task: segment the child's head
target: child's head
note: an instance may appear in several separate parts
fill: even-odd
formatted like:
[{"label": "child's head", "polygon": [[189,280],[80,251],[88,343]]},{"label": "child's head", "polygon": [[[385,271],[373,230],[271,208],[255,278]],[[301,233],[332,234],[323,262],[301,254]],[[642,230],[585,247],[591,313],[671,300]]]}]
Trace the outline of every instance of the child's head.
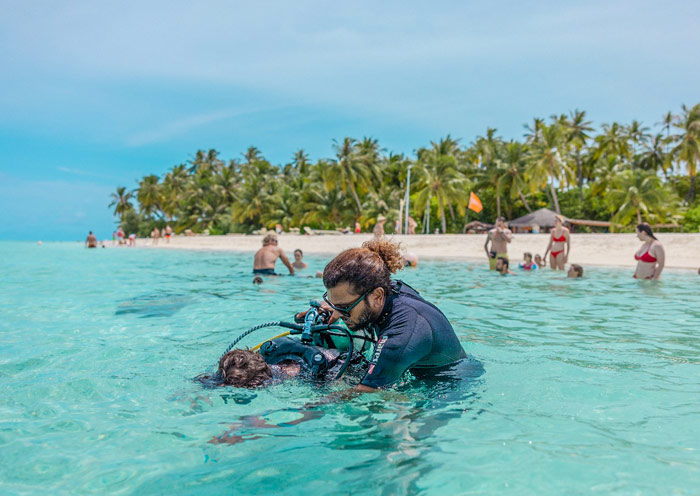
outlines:
[{"label": "child's head", "polygon": [[541,265],[542,261],[542,257],[538,254],[536,254],[535,257],[535,263],[539,265]]},{"label": "child's head", "polygon": [[270,366],[264,360],[260,354],[249,350],[240,349],[236,349],[226,353],[220,359],[218,371],[224,384],[237,387],[250,388],[255,388],[260,386],[273,377]]},{"label": "child's head", "polygon": [[571,264],[567,274],[567,276],[571,278],[575,278],[582,277],[583,275],[583,267],[577,264]]},{"label": "child's head", "polygon": [[529,264],[532,263],[532,254],[529,252],[525,252],[523,256],[524,256],[524,259],[525,263]]}]

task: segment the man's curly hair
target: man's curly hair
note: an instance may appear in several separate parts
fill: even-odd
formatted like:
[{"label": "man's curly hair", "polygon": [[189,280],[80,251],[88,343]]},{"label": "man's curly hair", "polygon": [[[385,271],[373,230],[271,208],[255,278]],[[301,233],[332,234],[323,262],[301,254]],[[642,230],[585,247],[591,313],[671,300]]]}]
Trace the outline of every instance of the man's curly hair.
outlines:
[{"label": "man's curly hair", "polygon": [[235,349],[222,356],[219,363],[219,373],[224,384],[236,387],[249,388],[255,388],[260,386],[273,377],[270,366],[264,360],[260,354],[249,350],[239,349]]}]

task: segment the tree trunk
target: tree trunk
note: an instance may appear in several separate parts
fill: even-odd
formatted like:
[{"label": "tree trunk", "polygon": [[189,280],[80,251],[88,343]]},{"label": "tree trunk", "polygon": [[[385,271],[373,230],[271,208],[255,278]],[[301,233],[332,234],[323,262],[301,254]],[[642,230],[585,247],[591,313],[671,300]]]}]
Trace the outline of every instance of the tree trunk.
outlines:
[{"label": "tree trunk", "polygon": [[580,152],[581,151],[577,150],[576,157],[577,170],[577,174],[579,193],[580,201],[582,205],[584,201],[583,192],[583,171],[580,156]]},{"label": "tree trunk", "polygon": [[426,226],[425,232],[426,234],[430,234],[430,198],[427,203],[426,212],[426,219],[425,228]]},{"label": "tree trunk", "polygon": [[496,196],[497,206],[497,217],[500,217],[501,215],[501,206],[500,195],[497,194]]},{"label": "tree trunk", "polygon": [[445,234],[446,232],[446,219],[444,205],[439,200],[438,204],[440,217],[441,219],[441,223],[442,233]]},{"label": "tree trunk", "polygon": [[556,213],[561,214],[560,208],[556,191],[551,183],[549,185]]},{"label": "tree trunk", "polygon": [[362,212],[362,209],[360,201],[356,191],[352,182],[348,181],[348,184],[355,200],[358,212],[361,216]]},{"label": "tree trunk", "polygon": [[519,190],[518,192],[519,196],[525,207],[528,212],[528,213],[532,213],[532,211],[523,193]]},{"label": "tree trunk", "polygon": [[636,211],[637,219],[637,223],[640,224],[642,223],[642,219],[640,210],[638,208]]},{"label": "tree trunk", "polygon": [[692,175],[691,177],[690,175],[690,187],[688,193],[686,197],[686,202],[687,204],[691,204],[694,200],[696,175]]}]

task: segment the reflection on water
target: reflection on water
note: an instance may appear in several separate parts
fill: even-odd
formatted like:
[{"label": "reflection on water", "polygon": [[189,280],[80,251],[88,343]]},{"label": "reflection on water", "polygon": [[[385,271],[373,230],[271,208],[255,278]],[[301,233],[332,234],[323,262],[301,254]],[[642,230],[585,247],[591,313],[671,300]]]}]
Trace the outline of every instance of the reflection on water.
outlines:
[{"label": "reflection on water", "polygon": [[156,294],[152,294],[135,298],[119,303],[114,315],[135,314],[143,318],[152,317],[168,317],[174,314],[193,301],[191,298],[175,294],[168,295]]},{"label": "reflection on water", "polygon": [[[324,291],[318,278],[268,277],[260,287],[251,284],[251,255],[117,249],[90,251],[71,244],[45,243],[40,250],[30,244],[0,243],[0,259],[13,263],[0,286],[0,449],[2,492],[173,494],[246,493],[382,494],[545,493],[693,493],[700,484],[700,382],[700,295],[697,275],[668,271],[658,284],[632,280],[630,272],[586,267],[585,279],[571,281],[549,270],[503,278],[476,264],[422,261],[420,267],[401,276],[445,312],[468,353],[479,360],[457,380],[438,382],[410,376],[396,389],[312,408],[319,414],[297,423],[309,406],[344,385],[316,388],[294,380],[256,391],[203,387],[191,378],[212,368],[226,346],[244,330],[267,320],[287,320]],[[248,440],[234,445],[208,443],[237,423]],[[278,332],[265,328],[240,343],[250,347]],[[308,257],[309,273],[322,269],[328,258]],[[280,428],[260,427],[255,415]]]}]

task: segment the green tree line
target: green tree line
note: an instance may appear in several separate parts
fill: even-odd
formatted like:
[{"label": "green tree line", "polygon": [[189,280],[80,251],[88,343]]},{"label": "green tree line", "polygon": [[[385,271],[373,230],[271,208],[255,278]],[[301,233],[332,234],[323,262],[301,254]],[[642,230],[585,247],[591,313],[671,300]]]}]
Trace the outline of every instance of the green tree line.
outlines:
[{"label": "green tree line", "polygon": [[[603,124],[596,131],[582,110],[531,121],[525,128],[523,140],[503,140],[493,128],[466,146],[449,135],[415,151],[414,156],[389,153],[372,137],[359,140],[348,137],[333,143],[334,156],[313,161],[301,148],[286,165],[272,165],[256,147],[250,147],[239,159],[223,160],[215,150],[198,151],[192,160],[175,166],[162,176],[150,175],[143,177],[134,191],[120,186],[112,196],[110,205],[125,231],[147,236],[153,228],[170,223],[176,232],[208,230],[212,234],[243,233],[280,224],[286,229],[305,226],[320,229],[352,227],[356,221],[370,229],[379,214],[386,216],[389,233],[403,203],[410,169],[410,214],[418,223],[418,231],[462,232],[464,225],[471,220],[492,221],[497,215],[513,218],[546,206],[569,217],[611,221],[623,227],[643,221],[654,223],[680,223],[685,230],[697,231],[700,222],[700,202],[696,200],[696,177],[700,154],[700,104],[690,107],[683,106],[678,114],[669,112],[651,129],[639,122]],[[471,190],[481,198],[484,209],[478,214],[466,208]]]}]

